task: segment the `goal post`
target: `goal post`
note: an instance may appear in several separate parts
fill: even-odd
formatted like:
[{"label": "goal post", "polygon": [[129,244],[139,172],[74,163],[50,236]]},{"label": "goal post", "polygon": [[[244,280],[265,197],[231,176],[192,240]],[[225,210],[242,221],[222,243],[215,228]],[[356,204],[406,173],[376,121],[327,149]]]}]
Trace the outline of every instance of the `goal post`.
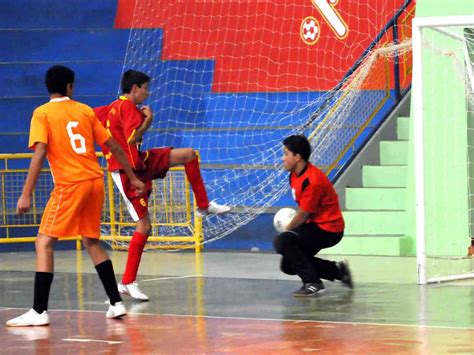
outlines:
[{"label": "goal post", "polygon": [[[471,142],[474,138],[471,130],[473,90],[472,57],[469,52],[472,38],[466,35],[465,30],[474,27],[474,16],[417,17],[413,20],[412,35],[413,46],[412,113],[413,118],[415,213],[418,284],[425,284],[474,277],[473,259],[466,256],[471,240],[472,220],[471,213],[473,196],[471,190],[473,186],[473,170],[471,166],[474,159]],[[442,224],[448,225],[452,223],[453,234],[449,235],[449,228],[443,228]],[[452,148],[442,150],[448,141],[453,142]],[[448,124],[458,128],[445,129]],[[465,165],[458,163],[466,158]],[[439,149],[432,146],[440,144]],[[440,172],[433,176],[434,171]],[[463,126],[465,130],[461,135]]]}]

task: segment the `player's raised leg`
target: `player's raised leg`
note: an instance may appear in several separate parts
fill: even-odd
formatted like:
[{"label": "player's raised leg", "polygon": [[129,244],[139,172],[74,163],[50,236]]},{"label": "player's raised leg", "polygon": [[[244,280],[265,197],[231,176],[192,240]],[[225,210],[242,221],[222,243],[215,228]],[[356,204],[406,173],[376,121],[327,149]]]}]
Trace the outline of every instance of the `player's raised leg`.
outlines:
[{"label": "player's raised leg", "polygon": [[170,150],[169,167],[184,165],[186,176],[190,183],[195,196],[198,209],[196,213],[199,217],[209,214],[222,214],[230,211],[231,207],[224,205],[220,205],[213,201],[209,202],[205,186],[201,174],[200,166],[198,157],[195,151],[191,148],[180,148]]}]

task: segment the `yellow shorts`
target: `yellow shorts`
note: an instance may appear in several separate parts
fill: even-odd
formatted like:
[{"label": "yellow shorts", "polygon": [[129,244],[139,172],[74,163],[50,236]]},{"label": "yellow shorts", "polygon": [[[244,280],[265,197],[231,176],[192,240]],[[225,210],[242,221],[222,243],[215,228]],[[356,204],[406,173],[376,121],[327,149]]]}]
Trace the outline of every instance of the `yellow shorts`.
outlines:
[{"label": "yellow shorts", "polygon": [[58,238],[76,236],[84,236],[92,238],[100,238],[100,227],[104,197],[104,185],[103,178],[97,178],[70,185],[56,185],[53,190],[44,212],[39,230],[39,233],[52,237]]}]

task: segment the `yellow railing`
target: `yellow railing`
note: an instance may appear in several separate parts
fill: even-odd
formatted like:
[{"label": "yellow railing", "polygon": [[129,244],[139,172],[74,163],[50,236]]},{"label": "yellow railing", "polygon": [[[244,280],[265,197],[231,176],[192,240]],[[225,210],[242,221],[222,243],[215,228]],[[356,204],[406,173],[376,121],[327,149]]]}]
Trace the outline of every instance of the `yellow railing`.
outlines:
[{"label": "yellow railing", "polygon": [[[201,218],[197,218],[194,213],[195,203],[183,167],[171,168],[165,179],[154,181],[153,192],[149,200],[149,208],[152,224],[152,233],[148,239],[147,248],[152,249],[195,249],[198,253],[202,248],[203,235]],[[15,213],[16,203],[27,175],[29,162],[32,156],[31,152],[22,154],[0,154],[0,217],[1,221],[0,234],[0,243],[13,243],[34,242],[43,211],[53,187],[53,182],[48,169],[43,169],[39,177],[35,191],[32,198],[32,207],[30,213],[20,216]],[[102,239],[111,245],[113,249],[126,249],[135,225],[129,216],[119,193],[114,186],[110,173],[106,172],[104,178],[106,197],[103,212],[102,227]],[[80,249],[80,237],[72,236],[68,238],[61,238],[61,240],[76,240]],[[98,157],[102,157],[102,153],[97,153]]]}]

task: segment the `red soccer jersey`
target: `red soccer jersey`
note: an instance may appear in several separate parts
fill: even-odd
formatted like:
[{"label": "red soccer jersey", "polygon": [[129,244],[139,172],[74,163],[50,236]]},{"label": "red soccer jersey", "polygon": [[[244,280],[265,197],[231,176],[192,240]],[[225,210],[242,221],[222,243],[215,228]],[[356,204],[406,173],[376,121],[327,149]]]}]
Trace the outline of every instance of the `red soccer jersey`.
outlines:
[{"label": "red soccer jersey", "polygon": [[316,223],[321,229],[331,232],[337,233],[344,231],[344,220],[339,205],[338,196],[330,181],[324,173],[315,166],[309,163],[298,177],[295,173],[290,173],[290,183],[292,190],[292,194],[300,209],[311,214],[306,223],[312,222]]},{"label": "red soccer jersey", "polygon": [[[103,106],[94,108],[95,112],[103,126],[107,129],[112,136],[120,145],[126,154],[129,162],[134,170],[139,171],[145,168],[143,160],[140,156],[137,144],[130,144],[130,141],[134,135],[135,131],[143,124],[144,120],[143,114],[135,104],[122,95],[120,98],[107,106]],[[101,146],[108,163],[108,167],[110,171],[120,170],[122,167],[116,159],[105,146]]]}]

